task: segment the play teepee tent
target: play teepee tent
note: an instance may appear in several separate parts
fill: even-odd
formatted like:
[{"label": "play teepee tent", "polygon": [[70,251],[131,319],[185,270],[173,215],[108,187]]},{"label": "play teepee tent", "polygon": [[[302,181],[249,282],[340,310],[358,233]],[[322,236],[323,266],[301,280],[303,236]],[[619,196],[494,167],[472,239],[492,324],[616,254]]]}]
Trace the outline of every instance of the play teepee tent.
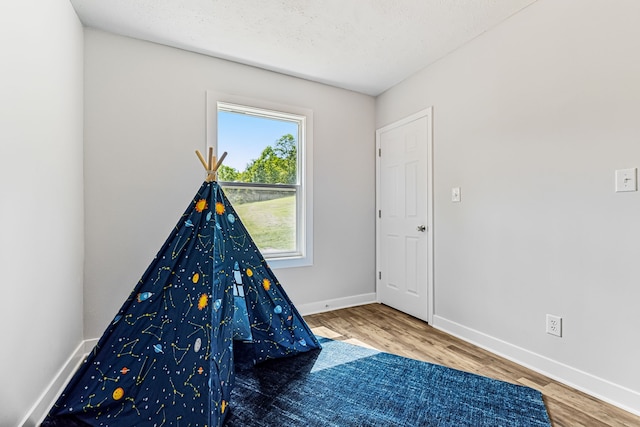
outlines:
[{"label": "play teepee tent", "polygon": [[270,359],[284,357],[319,348],[319,343],[293,305],[265,261],[215,179],[215,172],[220,165],[210,151],[208,161],[198,154],[209,175],[169,237],[95,347],[75,374],[50,412],[42,426],[130,426],[216,427],[222,425],[229,410],[231,390],[234,382],[234,359],[255,364]]}]

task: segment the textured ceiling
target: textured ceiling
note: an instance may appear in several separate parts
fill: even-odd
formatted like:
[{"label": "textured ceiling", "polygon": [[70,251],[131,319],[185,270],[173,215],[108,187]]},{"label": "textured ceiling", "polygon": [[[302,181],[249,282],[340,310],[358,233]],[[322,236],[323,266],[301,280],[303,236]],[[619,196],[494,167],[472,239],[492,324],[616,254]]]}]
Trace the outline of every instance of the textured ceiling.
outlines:
[{"label": "textured ceiling", "polygon": [[172,46],[372,95],[377,95],[451,52],[535,1],[529,0],[194,0],[70,0],[84,25],[119,34]]}]

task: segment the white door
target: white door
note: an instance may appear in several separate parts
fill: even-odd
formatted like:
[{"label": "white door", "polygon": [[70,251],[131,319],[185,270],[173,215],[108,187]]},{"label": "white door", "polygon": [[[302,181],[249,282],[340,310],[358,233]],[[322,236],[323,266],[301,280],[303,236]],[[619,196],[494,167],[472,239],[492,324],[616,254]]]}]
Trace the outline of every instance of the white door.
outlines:
[{"label": "white door", "polygon": [[376,243],[377,247],[377,297],[380,302],[423,320],[431,321],[432,312],[430,304],[432,300],[432,234],[432,154],[431,109],[427,109],[376,131],[378,153],[377,170],[377,206],[378,210]]}]

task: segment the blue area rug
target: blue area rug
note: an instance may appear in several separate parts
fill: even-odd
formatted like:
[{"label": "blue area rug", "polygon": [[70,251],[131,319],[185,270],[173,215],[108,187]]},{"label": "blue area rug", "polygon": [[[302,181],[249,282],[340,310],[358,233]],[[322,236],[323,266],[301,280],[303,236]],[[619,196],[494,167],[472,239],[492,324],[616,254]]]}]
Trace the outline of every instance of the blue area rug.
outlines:
[{"label": "blue area rug", "polygon": [[290,426],[321,427],[394,427],[444,426],[459,427],[505,426],[514,427],[550,427],[550,422],[540,391],[436,365],[323,338],[320,341],[324,349],[293,357],[265,362],[253,368],[238,372],[231,399],[231,408],[225,427],[286,427]]}]

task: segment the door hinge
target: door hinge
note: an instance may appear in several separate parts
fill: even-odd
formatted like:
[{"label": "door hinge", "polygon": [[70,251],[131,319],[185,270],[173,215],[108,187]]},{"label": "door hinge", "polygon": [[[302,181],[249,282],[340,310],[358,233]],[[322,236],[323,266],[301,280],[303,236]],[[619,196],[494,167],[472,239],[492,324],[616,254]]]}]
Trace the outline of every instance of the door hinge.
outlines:
[{"label": "door hinge", "polygon": [[381,280],[381,271],[379,271],[378,274],[378,279]]},{"label": "door hinge", "polygon": [[378,217],[381,218],[381,210],[379,210],[378,213]]},{"label": "door hinge", "polygon": [[381,148],[379,148],[378,151],[378,156],[381,157]]}]

